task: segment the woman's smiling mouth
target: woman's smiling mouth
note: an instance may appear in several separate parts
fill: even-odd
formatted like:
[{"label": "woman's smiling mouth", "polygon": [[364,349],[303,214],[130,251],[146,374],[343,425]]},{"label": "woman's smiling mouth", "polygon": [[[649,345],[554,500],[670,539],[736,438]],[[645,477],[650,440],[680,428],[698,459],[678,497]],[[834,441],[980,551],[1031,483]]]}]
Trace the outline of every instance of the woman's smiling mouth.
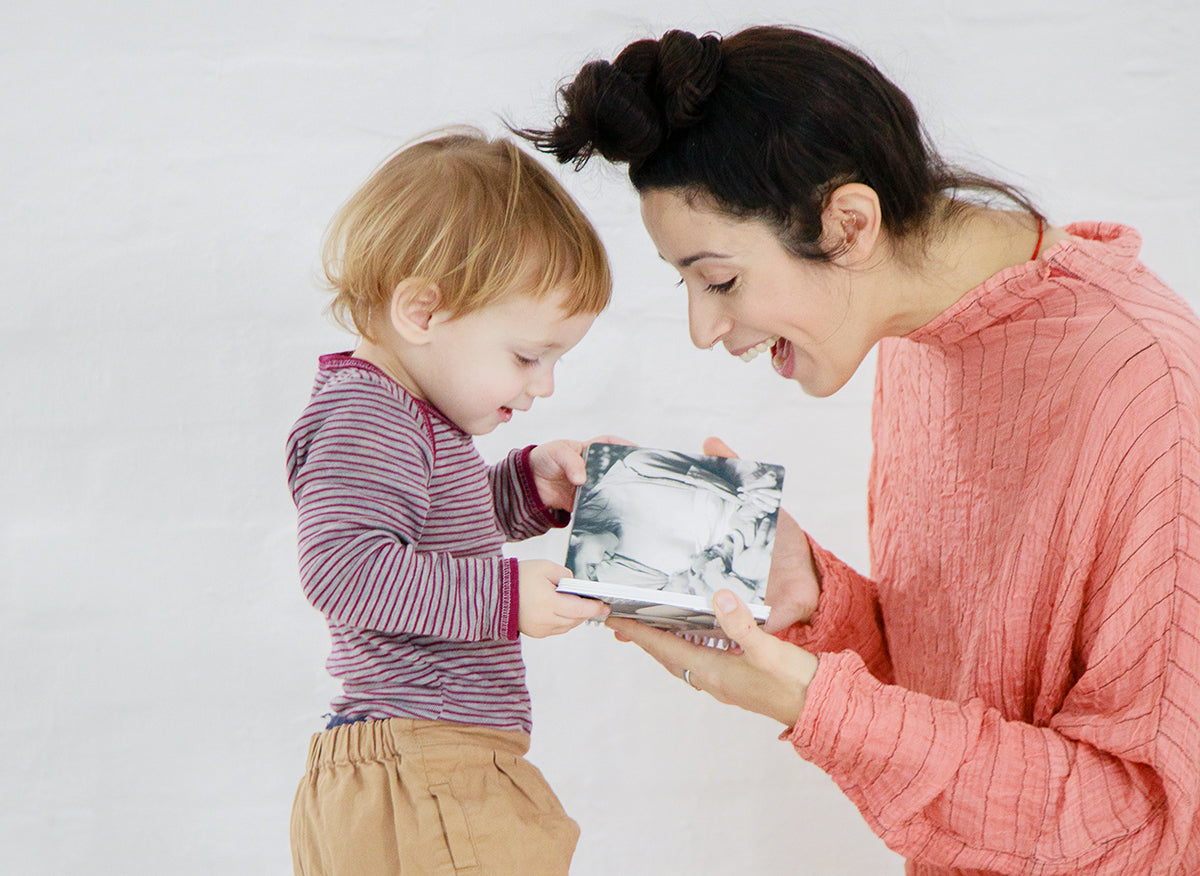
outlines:
[{"label": "woman's smiling mouth", "polygon": [[751,361],[761,354],[766,352],[771,349],[779,341],[779,337],[769,337],[755,345],[733,355],[738,356],[742,361],[747,362]]}]

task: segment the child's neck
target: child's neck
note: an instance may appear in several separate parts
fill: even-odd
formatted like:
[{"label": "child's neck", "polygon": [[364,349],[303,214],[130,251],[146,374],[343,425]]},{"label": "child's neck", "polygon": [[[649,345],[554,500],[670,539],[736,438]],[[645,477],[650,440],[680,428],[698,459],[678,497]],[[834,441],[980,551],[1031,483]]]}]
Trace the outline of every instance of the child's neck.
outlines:
[{"label": "child's neck", "polygon": [[362,338],[354,351],[353,356],[373,364],[398,383],[416,399],[424,401],[425,397],[416,381],[405,367],[400,357],[387,347],[364,338]]}]

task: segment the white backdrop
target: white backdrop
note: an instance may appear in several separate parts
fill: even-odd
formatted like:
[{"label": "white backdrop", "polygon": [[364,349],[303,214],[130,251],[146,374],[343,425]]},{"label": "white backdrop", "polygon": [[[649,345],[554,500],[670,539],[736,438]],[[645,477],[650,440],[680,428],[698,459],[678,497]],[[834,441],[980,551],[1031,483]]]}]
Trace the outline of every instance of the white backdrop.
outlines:
[{"label": "white backdrop", "polygon": [[[471,123],[499,133],[501,116],[529,125],[550,120],[554,87],[583,62],[672,27],[723,32],[765,21],[812,25],[863,48],[911,94],[948,155],[1029,188],[1054,218],[1127,221],[1145,234],[1144,260],[1197,305],[1200,8],[1188,0],[1045,2],[741,0],[612,0],[608,3],[332,0],[50,2],[7,4],[0,33],[0,230],[3,427],[0,431],[0,654],[6,716],[0,724],[0,869],[12,874],[290,873],[286,820],[308,742],[330,697],[324,623],[301,597],[294,566],[294,516],[284,482],[283,439],[307,396],[317,354],[351,344],[325,317],[316,279],[320,234],[335,208],[389,151],[415,134],[446,123]],[[884,874],[902,868],[823,773],[795,758],[771,721],[727,709],[663,673],[643,653],[594,627],[526,647],[536,723],[532,755],[584,829],[573,872],[581,875],[723,873]],[[789,466],[786,504],[818,539],[864,570],[869,367],[835,398],[811,401],[759,361],[751,365],[689,347],[682,294],[644,236],[624,174],[597,166],[561,176],[599,226],[616,269],[615,303],[559,368],[557,395],[479,443],[489,459],[524,442],[613,432],[649,445],[691,447],[718,433],[743,453]],[[517,556],[562,558],[564,543],[551,535],[519,547]]]}]

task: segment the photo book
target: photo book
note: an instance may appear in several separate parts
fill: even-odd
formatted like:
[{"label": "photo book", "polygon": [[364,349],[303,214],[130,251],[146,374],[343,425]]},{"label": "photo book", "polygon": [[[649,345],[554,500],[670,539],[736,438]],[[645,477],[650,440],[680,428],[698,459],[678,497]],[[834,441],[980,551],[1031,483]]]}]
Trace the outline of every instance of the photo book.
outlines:
[{"label": "photo book", "polygon": [[711,631],[719,637],[711,599],[719,589],[731,589],[748,605],[760,625],[770,613],[764,601],[785,470],[778,464],[616,444],[592,443],[586,453],[587,480],[577,491],[565,563],[574,576],[559,581],[558,590],[605,601],[611,608],[611,617],[629,617],[671,631]]}]

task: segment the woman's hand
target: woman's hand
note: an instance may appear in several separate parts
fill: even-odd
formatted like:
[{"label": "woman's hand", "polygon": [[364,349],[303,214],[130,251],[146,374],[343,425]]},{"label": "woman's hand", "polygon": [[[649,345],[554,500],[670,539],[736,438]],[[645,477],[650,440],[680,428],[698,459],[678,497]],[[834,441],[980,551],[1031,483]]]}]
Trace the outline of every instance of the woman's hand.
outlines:
[{"label": "woman's hand", "polygon": [[[770,570],[764,601],[772,610],[764,628],[767,633],[777,633],[798,622],[807,622],[818,606],[820,591],[819,577],[815,567],[807,537],[792,516],[781,508],[778,515],[774,546],[770,561]],[[702,450],[706,455],[736,458],[736,454],[720,439],[711,437],[704,441]]]},{"label": "woman's hand", "polygon": [[777,522],[774,545],[764,602],[772,609],[764,628],[766,632],[774,634],[786,629],[796,623],[806,623],[817,609],[820,596],[820,586],[807,537],[792,516],[780,508]]},{"label": "woman's hand", "polygon": [[720,590],[714,598],[714,607],[722,629],[741,649],[726,651],[689,642],[672,633],[654,628],[629,619],[610,618],[606,622],[615,632],[619,640],[635,642],[676,677],[685,678],[695,687],[710,694],[719,701],[776,719],[787,726],[792,726],[798,718],[818,663],[816,655],[776,638],[759,628],[744,603],[729,590]]}]

